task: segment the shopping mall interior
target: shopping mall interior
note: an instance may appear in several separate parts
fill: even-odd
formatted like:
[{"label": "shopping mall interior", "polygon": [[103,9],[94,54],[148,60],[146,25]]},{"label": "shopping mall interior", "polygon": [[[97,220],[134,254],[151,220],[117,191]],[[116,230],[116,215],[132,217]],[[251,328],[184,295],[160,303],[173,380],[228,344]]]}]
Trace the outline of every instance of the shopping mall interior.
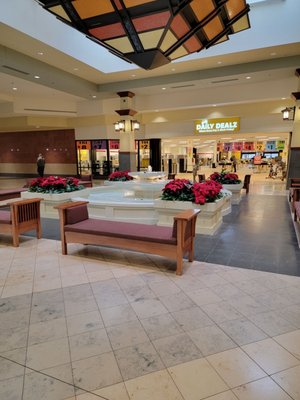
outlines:
[{"label": "shopping mall interior", "polygon": [[[300,226],[293,213],[294,202],[299,200],[299,187],[290,191],[291,184],[300,177],[300,31],[298,19],[298,0],[143,0],[86,0],[60,1],[13,0],[0,6],[0,398],[7,400],[292,400],[300,400]],[[175,178],[199,182],[216,172],[235,172],[242,183],[250,175],[249,191],[241,189],[239,202],[230,206],[213,232],[195,233],[193,262],[184,259],[182,276],[175,274],[176,263],[168,257],[122,249],[112,240],[109,246],[70,243],[67,255],[62,253],[60,226],[57,210],[52,208],[51,215],[45,212],[46,198],[41,201],[41,239],[34,230],[21,233],[19,247],[13,246],[12,233],[6,229],[14,217],[4,217],[28,190],[28,182],[37,177],[36,159],[40,152],[45,156],[45,175],[91,177],[93,187],[86,190],[103,192],[109,175],[118,171],[163,172],[168,180]],[[228,21],[241,4],[246,10],[238,25],[225,27],[225,42],[219,33],[200,51],[194,44],[214,34],[217,25],[209,25],[213,18]],[[149,67],[149,59],[125,54],[136,45],[146,48],[153,38],[167,50],[168,60],[155,56]],[[184,35],[187,24],[192,24],[211,7],[217,7],[192,33],[194,41],[174,45],[175,36]],[[104,27],[94,28],[95,12],[101,15]],[[106,211],[112,219],[114,198],[110,198]],[[137,16],[141,9],[143,17],[131,24],[127,15]],[[144,211],[143,221],[152,220],[156,214]],[[125,30],[129,36],[135,31],[139,33],[128,41],[120,34]],[[162,40],[157,36],[164,26],[170,30]],[[171,9],[177,23],[165,23]],[[116,15],[126,17],[122,27],[116,23]],[[87,25],[97,40],[90,40],[85,32]],[[127,206],[127,221],[136,217]],[[16,198],[4,199],[6,193],[17,193]],[[201,205],[198,219],[207,212]],[[161,11],[159,17],[153,18],[156,9]],[[70,27],[74,16],[77,29]]]}]

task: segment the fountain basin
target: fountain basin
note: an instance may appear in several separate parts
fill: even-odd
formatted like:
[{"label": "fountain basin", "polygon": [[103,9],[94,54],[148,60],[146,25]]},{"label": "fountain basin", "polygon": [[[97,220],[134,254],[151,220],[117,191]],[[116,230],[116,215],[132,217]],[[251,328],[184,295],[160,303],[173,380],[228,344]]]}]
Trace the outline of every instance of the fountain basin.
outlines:
[{"label": "fountain basin", "polygon": [[43,200],[41,204],[41,214],[43,217],[58,218],[58,212],[54,207],[67,201],[89,201],[88,208],[90,217],[103,219],[114,220],[147,224],[154,224],[168,226],[173,226],[173,216],[184,209],[200,209],[201,211],[197,219],[196,232],[202,234],[213,235],[222,223],[222,208],[226,207],[226,201],[231,199],[231,196],[224,197],[213,203],[208,203],[204,205],[197,205],[191,202],[167,201],[160,199],[161,191],[166,182],[139,182],[129,181],[127,182],[110,182],[106,185],[82,190],[75,192],[52,195],[24,192],[22,193],[22,197],[26,198],[35,197],[41,197]]},{"label": "fountain basin", "polygon": [[161,171],[139,171],[137,172],[129,172],[128,175],[132,177],[136,180],[141,181],[155,181],[163,179],[164,181],[167,177],[167,175],[165,172]]}]

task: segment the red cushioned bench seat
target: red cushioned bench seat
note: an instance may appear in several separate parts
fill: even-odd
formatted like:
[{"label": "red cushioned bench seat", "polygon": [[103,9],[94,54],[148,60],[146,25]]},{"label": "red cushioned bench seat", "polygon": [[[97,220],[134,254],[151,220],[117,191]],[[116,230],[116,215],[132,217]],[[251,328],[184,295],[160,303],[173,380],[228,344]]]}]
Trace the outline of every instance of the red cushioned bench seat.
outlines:
[{"label": "red cushioned bench seat", "polygon": [[177,261],[176,275],[182,275],[183,256],[188,252],[188,260],[193,262],[194,252],[194,243],[196,218],[200,210],[186,210],[178,214],[174,218],[174,223],[173,228],[153,225],[103,220],[91,218],[89,218],[87,206],[88,202],[68,202],[55,207],[59,210],[62,248],[62,253],[67,255],[67,244],[72,243],[93,244],[103,246],[114,247],[137,251],[164,256]]},{"label": "red cushioned bench seat", "polygon": [[155,225],[151,225],[131,223],[111,221],[108,222],[104,220],[92,219],[88,219],[74,224],[65,226],[65,232],[77,232],[79,231],[84,234],[103,235],[109,236],[113,238],[117,236],[121,238],[140,240],[146,240],[150,242],[167,243],[176,244],[176,239],[172,235],[173,229],[168,227],[159,227]]}]

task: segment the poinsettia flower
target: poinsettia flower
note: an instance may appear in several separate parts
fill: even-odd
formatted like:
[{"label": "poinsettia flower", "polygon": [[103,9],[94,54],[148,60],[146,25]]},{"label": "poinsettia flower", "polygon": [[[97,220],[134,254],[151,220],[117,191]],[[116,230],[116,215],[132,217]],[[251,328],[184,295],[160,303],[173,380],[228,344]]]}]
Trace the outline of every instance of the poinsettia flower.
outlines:
[{"label": "poinsettia flower", "polygon": [[112,173],[111,173],[108,178],[109,181],[122,181],[133,180],[133,176],[132,178],[128,173],[130,171],[116,171]]},{"label": "poinsettia flower", "polygon": [[66,178],[54,176],[50,176],[45,178],[38,178],[33,180],[29,186],[28,190],[32,192],[49,193],[55,193],[70,192],[75,190],[79,190],[83,188],[83,186],[79,185],[79,181],[77,178],[69,177]]},{"label": "poinsettia flower", "polygon": [[237,174],[224,171],[220,172],[222,173],[216,172],[210,175],[209,179],[213,181],[218,182],[222,184],[236,184],[241,183],[241,181],[238,176]]}]

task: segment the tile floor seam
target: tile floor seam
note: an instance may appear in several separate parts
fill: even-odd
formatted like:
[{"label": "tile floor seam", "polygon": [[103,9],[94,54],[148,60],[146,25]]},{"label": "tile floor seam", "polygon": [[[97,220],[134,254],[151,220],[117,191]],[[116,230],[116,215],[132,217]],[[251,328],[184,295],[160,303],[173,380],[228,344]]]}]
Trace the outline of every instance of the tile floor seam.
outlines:
[{"label": "tile floor seam", "polygon": [[24,366],[23,380],[22,391],[22,400],[23,400],[25,389],[26,370],[28,351],[29,340],[30,322],[31,318],[31,314],[33,299],[33,293],[31,293],[30,300],[30,309],[28,319],[28,323],[27,338],[25,347],[26,347],[25,353]]},{"label": "tile floor seam", "polygon": [[68,327],[66,311],[65,300],[63,288],[61,288],[62,292],[62,296],[64,304],[64,310],[65,318],[66,328],[68,343],[69,354],[70,360],[71,374],[73,383],[74,391],[75,398],[76,398],[75,381],[73,367],[71,353],[71,349],[69,336]]},{"label": "tile floor seam", "polygon": [[[26,364],[19,363],[14,360],[8,359],[10,358],[5,357],[0,354],[0,358],[9,361],[18,365],[25,368],[24,369],[26,372],[27,368],[29,370],[32,372],[51,378],[64,384],[70,386],[75,388],[73,389],[78,389],[83,391],[86,393],[91,394],[95,396],[99,397],[99,399],[107,400],[111,400],[100,395],[98,395],[81,387],[74,384],[75,383],[72,384],[54,376],[45,373],[45,372],[37,370],[33,368],[26,366]],[[2,380],[0,380],[0,382],[3,381],[8,380],[6,379]],[[23,399],[23,395],[22,393],[22,397]]]},{"label": "tile floor seam", "polygon": [[[272,375],[268,375],[265,377],[263,377],[252,381],[245,384],[246,385],[250,383],[257,382],[261,381],[267,378],[271,379],[275,384],[277,386],[281,388],[291,400],[297,400],[292,397],[291,397],[289,393],[275,381],[272,377]],[[236,389],[238,388],[242,386],[243,385],[239,385],[239,386],[234,387],[229,390],[232,390]]]},{"label": "tile floor seam", "polygon": [[[291,367],[284,368],[281,370],[277,371],[273,373],[269,373],[265,370],[263,366],[259,365],[257,361],[250,355],[244,350],[242,346],[240,346],[240,348],[245,354],[247,356],[260,368],[270,377],[272,375],[285,371],[300,365],[300,360],[298,360],[299,362],[298,364]],[[290,352],[282,347],[279,343],[275,342],[276,343],[286,351],[289,352],[290,355],[294,357]],[[254,342],[254,343],[258,343],[262,341],[256,341],[258,342]],[[273,339],[272,338],[268,338],[271,339],[273,342]],[[261,340],[264,341],[265,339]]]}]

